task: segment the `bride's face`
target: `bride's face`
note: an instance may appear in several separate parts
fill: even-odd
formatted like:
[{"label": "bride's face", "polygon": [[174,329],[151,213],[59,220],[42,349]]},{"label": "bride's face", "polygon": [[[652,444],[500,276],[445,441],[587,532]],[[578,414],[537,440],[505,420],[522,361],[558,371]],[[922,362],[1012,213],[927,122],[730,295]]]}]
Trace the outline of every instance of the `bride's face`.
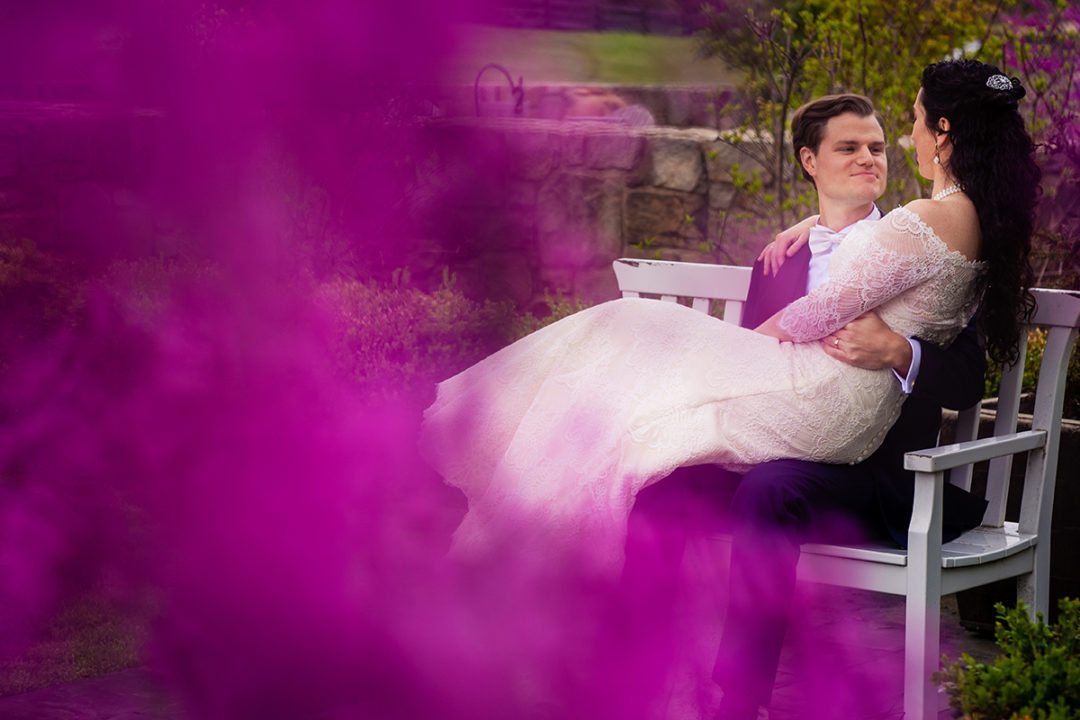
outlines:
[{"label": "bride's face", "polygon": [[920,89],[914,105],[914,120],[911,137],[916,150],[916,156],[919,174],[928,179],[933,180],[935,165],[933,161],[936,145],[936,138],[926,125],[926,112],[922,100],[922,90]]}]

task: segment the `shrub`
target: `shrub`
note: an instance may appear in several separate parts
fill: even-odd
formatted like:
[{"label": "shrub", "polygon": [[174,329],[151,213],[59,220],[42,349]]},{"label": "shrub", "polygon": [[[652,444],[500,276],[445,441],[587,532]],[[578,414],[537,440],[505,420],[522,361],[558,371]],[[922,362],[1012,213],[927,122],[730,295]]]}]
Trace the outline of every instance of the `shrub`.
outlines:
[{"label": "shrub", "polygon": [[208,292],[211,288],[222,287],[226,281],[226,276],[218,265],[208,261],[182,257],[165,257],[157,255],[130,260],[119,260],[111,263],[94,283],[97,289],[102,290],[121,307],[127,320],[140,326],[153,327],[160,319],[161,314],[175,301],[178,290]]},{"label": "shrub", "polygon": [[83,302],[81,286],[70,263],[58,256],[41,250],[29,239],[0,242],[0,370],[9,362],[14,349],[26,343],[32,343],[63,327],[69,327],[75,323]]},{"label": "shrub", "polygon": [[[1022,380],[1022,392],[1035,392],[1041,364],[1042,354],[1046,344],[1047,332],[1039,328],[1033,328],[1028,335],[1028,343]],[[1063,417],[1076,419],[1080,419],[1080,353],[1074,350],[1069,363],[1067,374],[1065,395],[1063,407]],[[987,368],[985,398],[996,397],[999,391],[1002,371],[1002,365],[991,360]]]},{"label": "shrub", "polygon": [[1080,600],[1062,598],[1059,603],[1060,614],[1056,626],[1043,624],[1041,613],[1033,623],[1022,601],[1008,611],[1001,602],[994,606],[998,617],[994,636],[1004,655],[989,666],[975,661],[965,653],[959,661],[934,674],[932,679],[946,690],[955,713],[982,720],[1068,720],[1080,716]]},{"label": "shrub", "polygon": [[572,299],[564,297],[561,290],[557,289],[554,298],[546,288],[544,295],[548,312],[545,316],[535,317],[531,312],[527,312],[519,318],[515,325],[513,335],[514,340],[518,339],[560,319],[564,318],[590,306],[576,296]]},{"label": "shrub", "polygon": [[559,293],[547,299],[550,315],[539,319],[529,313],[519,314],[510,301],[472,300],[456,289],[452,274],[444,273],[443,285],[431,293],[404,284],[365,282],[338,278],[321,286],[319,293],[337,323],[337,366],[358,383],[362,392],[375,399],[411,399],[422,401],[430,395],[434,384],[453,375],[519,338],[584,307],[579,300],[569,301]]}]

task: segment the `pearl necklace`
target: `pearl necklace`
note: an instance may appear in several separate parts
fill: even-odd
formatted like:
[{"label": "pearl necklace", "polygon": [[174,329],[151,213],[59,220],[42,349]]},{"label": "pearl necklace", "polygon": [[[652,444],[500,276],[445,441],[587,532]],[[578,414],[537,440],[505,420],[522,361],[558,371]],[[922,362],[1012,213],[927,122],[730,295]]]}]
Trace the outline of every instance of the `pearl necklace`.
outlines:
[{"label": "pearl necklace", "polygon": [[941,200],[948,196],[961,191],[961,187],[955,183],[932,195],[932,199],[936,201]]}]

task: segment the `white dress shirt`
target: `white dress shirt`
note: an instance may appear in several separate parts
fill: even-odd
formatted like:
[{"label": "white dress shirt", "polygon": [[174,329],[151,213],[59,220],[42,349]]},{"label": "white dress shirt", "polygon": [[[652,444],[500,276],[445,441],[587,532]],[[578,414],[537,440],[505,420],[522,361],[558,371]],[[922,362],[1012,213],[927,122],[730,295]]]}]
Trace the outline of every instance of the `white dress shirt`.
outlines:
[{"label": "white dress shirt", "polygon": [[[828,270],[833,251],[858,223],[853,223],[840,230],[833,230],[817,222],[811,229],[808,242],[811,254],[808,267],[807,278],[807,289],[808,293],[823,283],[828,278]],[[883,215],[875,205],[869,214],[859,222],[879,220]]]},{"label": "white dress shirt", "polygon": [[[857,223],[851,224],[837,232],[817,222],[810,230],[809,243],[811,255],[808,266],[807,277],[807,293],[823,283],[828,277],[828,270],[832,254],[835,249]],[[904,392],[910,394],[918,374],[921,357],[921,346],[917,340],[907,338],[912,350],[912,358],[909,370],[906,376],[902,376],[894,370],[893,372],[901,383]],[[876,206],[862,221],[877,220],[883,216]]]}]

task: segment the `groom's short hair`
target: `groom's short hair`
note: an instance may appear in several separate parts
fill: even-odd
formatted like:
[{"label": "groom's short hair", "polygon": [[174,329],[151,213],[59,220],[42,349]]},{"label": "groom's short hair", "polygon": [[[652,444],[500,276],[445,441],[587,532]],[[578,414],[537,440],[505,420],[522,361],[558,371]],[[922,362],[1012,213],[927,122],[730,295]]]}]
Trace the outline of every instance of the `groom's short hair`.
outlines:
[{"label": "groom's short hair", "polygon": [[796,161],[806,179],[813,183],[813,179],[802,165],[801,158],[801,149],[806,146],[816,155],[824,137],[826,124],[832,118],[845,113],[851,113],[859,117],[873,116],[881,127],[884,136],[885,128],[883,119],[868,97],[856,94],[839,94],[822,96],[799,107],[792,116],[791,127],[793,146]]}]

